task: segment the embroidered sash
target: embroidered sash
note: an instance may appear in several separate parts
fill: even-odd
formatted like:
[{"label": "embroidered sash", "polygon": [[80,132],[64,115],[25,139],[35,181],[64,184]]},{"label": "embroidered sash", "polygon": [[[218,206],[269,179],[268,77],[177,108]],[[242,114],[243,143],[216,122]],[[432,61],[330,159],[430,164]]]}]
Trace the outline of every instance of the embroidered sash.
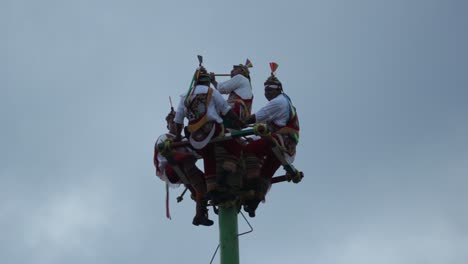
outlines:
[{"label": "embroidered sash", "polygon": [[189,123],[188,127],[189,132],[193,133],[198,130],[208,122],[208,118],[207,115],[208,111],[208,107],[211,101],[213,90],[212,88],[208,88],[208,93],[204,94],[197,94],[190,100],[186,100],[185,104],[187,108]]}]

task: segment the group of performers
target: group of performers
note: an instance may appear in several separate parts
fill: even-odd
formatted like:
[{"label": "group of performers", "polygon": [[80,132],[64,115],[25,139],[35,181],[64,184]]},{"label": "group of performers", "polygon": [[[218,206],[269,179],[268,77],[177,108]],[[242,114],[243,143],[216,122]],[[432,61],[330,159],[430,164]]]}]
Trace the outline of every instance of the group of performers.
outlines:
[{"label": "group of performers", "polygon": [[[240,200],[239,204],[251,217],[255,217],[256,210],[270,188],[273,176],[281,165],[291,168],[299,138],[299,123],[296,110],[290,98],[284,92],[282,84],[275,75],[278,65],[270,62],[271,74],[264,83],[264,94],[268,102],[256,112],[252,113],[253,96],[250,73],[251,63],[248,59],[245,64],[234,65],[231,71],[229,80],[222,82],[216,82],[216,74],[210,73],[200,64],[195,73],[189,89],[179,102],[175,112],[172,107],[166,118],[168,132],[160,136],[155,144],[154,161],[157,176],[169,186],[183,184],[189,189],[196,204],[196,213],[192,221],[194,225],[212,226],[213,221],[209,219],[207,206],[209,201],[214,205],[230,200]],[[249,127],[255,127],[256,134],[242,137],[226,137]],[[303,175],[294,169],[287,171],[288,180],[298,183]],[[196,166],[197,159],[203,159],[203,171]],[[188,124],[184,126],[184,119],[188,119]],[[228,95],[226,100],[222,95]]]}]

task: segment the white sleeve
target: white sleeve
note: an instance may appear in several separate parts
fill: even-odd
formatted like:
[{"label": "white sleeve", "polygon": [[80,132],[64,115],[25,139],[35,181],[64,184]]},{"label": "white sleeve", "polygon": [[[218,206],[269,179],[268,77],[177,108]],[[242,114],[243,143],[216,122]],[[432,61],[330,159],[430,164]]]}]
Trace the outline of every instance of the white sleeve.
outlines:
[{"label": "white sleeve", "polygon": [[256,121],[257,123],[270,121],[275,120],[280,113],[281,105],[282,107],[281,101],[272,99],[274,100],[269,101],[264,107],[263,107],[255,113]]},{"label": "white sleeve", "polygon": [[223,115],[225,115],[231,108],[231,107],[219,92],[215,89],[213,89],[212,99],[214,104],[217,111],[218,112],[219,112]]},{"label": "white sleeve", "polygon": [[242,80],[243,76],[239,74],[226,81],[222,82],[218,84],[217,89],[221,94],[228,94],[242,86],[243,78]]},{"label": "white sleeve", "polygon": [[174,119],[175,123],[182,124],[183,126],[184,122],[184,118],[186,114],[185,111],[185,106],[184,104],[185,96],[181,96],[181,98],[178,105],[176,112],[175,118]]}]

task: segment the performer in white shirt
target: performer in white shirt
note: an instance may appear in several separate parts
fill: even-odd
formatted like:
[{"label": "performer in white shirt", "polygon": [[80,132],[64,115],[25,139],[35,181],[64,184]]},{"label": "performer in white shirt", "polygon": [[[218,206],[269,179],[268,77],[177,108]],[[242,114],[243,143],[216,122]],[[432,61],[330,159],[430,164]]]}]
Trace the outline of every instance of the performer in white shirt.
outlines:
[{"label": "performer in white shirt", "polygon": [[218,83],[215,79],[215,74],[210,72],[210,76],[212,79],[212,83],[217,90],[222,94],[228,94],[228,103],[232,106],[233,110],[240,118],[242,120],[250,116],[252,107],[253,97],[250,74],[249,68],[252,67],[252,63],[247,59],[246,64],[233,65],[233,69],[231,71],[231,79],[223,82]]},{"label": "performer in white shirt", "polygon": [[270,181],[276,171],[281,166],[281,161],[277,158],[271,147],[279,146],[285,159],[289,163],[293,163],[295,156],[296,148],[299,138],[299,132],[300,128],[296,110],[292,103],[290,98],[283,92],[282,83],[273,75],[278,65],[273,62],[271,76],[265,81],[264,86],[265,96],[268,101],[268,103],[254,114],[245,120],[246,124],[255,123],[266,123],[271,134],[270,139],[262,138],[256,139],[248,144],[244,149],[245,156],[256,156],[260,162],[263,161],[263,165],[256,180],[256,184],[261,186],[261,190],[257,190],[258,195],[254,202],[249,205],[247,209],[251,217],[255,216],[255,211],[260,201],[264,199],[264,196],[268,190]]},{"label": "performer in white shirt", "polygon": [[234,161],[239,159],[242,150],[242,146],[234,140],[228,140],[217,143],[208,143],[211,139],[224,136],[223,116],[232,122],[236,128],[241,128],[244,124],[233,111],[227,102],[217,90],[209,87],[211,80],[210,76],[202,66],[196,73],[195,81],[195,85],[190,88],[179,104],[176,114],[175,121],[177,125],[176,141],[180,140],[184,122],[184,118],[187,117],[188,121],[187,131],[190,133],[189,138],[190,143],[204,159],[204,164],[205,178],[208,192],[212,192],[218,188],[216,178],[218,174],[216,170],[216,161],[215,144],[222,146],[231,157],[224,162],[222,167],[229,173],[236,171],[236,166]]}]

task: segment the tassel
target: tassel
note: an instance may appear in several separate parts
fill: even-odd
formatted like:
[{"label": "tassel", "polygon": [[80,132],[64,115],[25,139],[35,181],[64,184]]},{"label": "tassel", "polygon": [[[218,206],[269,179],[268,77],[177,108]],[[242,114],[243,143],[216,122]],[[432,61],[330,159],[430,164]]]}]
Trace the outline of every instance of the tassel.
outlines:
[{"label": "tassel", "polygon": [[169,185],[170,184],[166,183],[166,217],[169,219],[171,219],[169,204]]}]

